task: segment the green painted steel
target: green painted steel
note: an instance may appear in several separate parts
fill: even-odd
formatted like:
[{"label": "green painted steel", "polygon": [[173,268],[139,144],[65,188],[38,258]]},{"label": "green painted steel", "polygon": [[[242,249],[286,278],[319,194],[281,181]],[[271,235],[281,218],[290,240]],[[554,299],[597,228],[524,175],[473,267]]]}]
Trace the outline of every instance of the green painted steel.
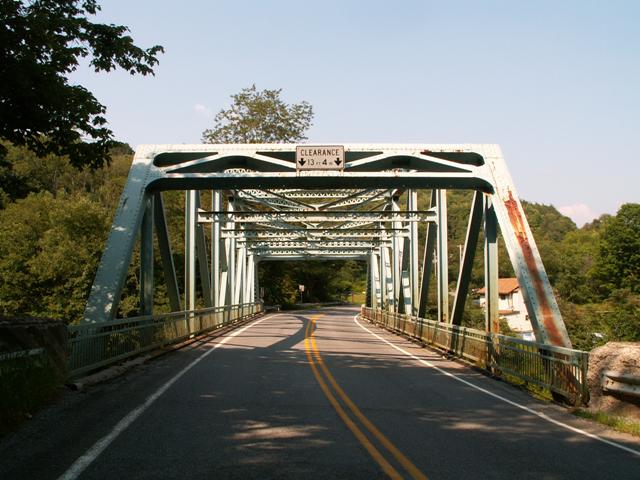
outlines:
[{"label": "green painted steel", "polygon": [[194,336],[233,324],[262,312],[263,304],[258,302],[188,311],[176,312],[159,315],[153,315],[115,320],[98,324],[85,324],[69,326],[70,347],[69,366],[69,375],[72,379],[96,369],[110,365],[147,351],[184,341]]},{"label": "green painted steel", "polygon": [[563,397],[571,403],[578,405],[587,405],[589,397],[587,380],[588,360],[588,352],[534,342],[422,318],[363,307],[361,311],[361,316],[371,322],[398,333],[406,335],[437,347],[486,369],[508,380],[510,376],[547,389]]}]

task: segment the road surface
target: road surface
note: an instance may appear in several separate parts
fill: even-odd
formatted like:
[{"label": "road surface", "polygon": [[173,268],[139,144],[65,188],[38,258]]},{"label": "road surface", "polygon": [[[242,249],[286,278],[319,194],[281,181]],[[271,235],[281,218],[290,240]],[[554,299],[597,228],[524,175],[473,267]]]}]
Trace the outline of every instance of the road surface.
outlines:
[{"label": "road surface", "polygon": [[211,337],[136,368],[121,377],[80,392],[68,392],[60,402],[43,411],[18,432],[0,443],[0,479],[118,479],[197,478],[220,479],[330,479],[421,478],[438,479],[640,479],[640,441],[569,415],[561,407],[537,401],[521,391],[356,318],[356,308],[332,308],[319,311],[282,313],[262,317],[221,336]]}]

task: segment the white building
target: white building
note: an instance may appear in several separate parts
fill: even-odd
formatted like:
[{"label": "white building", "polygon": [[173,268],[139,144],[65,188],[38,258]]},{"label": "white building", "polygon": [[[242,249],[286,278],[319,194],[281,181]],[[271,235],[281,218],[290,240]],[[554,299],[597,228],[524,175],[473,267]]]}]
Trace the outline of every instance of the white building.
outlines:
[{"label": "white building", "polygon": [[[498,280],[499,300],[499,316],[507,321],[509,328],[527,340],[535,340],[534,332],[528,317],[524,300],[520,287],[516,278],[502,278]],[[485,295],[485,288],[477,290],[477,294],[481,295],[480,299],[480,306],[484,309],[486,302]]]}]

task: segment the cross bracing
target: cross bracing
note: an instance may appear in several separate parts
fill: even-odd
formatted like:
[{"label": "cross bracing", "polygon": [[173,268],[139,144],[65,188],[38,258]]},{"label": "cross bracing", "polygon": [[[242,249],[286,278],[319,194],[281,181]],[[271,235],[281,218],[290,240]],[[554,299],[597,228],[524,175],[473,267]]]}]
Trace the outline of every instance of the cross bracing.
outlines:
[{"label": "cross bracing", "polygon": [[[344,166],[335,170],[302,170],[296,167],[296,145],[146,145],[137,150],[86,309],[85,321],[98,322],[114,319],[134,247],[139,238],[142,263],[140,274],[142,314],[153,312],[153,237],[157,237],[165,282],[173,310],[194,309],[198,291],[207,307],[260,300],[257,273],[261,261],[289,259],[355,259],[368,262],[368,305],[386,310],[425,316],[432,287],[436,292],[437,320],[459,324],[467,297],[479,232],[483,232],[487,330],[495,329],[498,317],[497,236],[500,231],[520,285],[536,337],[543,343],[570,347],[569,338],[517,194],[498,145],[344,145]],[[448,279],[447,192],[450,188],[474,191],[460,270],[456,279]],[[163,191],[185,190],[184,286],[178,285],[174,253],[171,248],[163,202]],[[418,206],[418,191],[429,191],[430,205]],[[421,223],[427,227],[423,237],[418,234]]]}]

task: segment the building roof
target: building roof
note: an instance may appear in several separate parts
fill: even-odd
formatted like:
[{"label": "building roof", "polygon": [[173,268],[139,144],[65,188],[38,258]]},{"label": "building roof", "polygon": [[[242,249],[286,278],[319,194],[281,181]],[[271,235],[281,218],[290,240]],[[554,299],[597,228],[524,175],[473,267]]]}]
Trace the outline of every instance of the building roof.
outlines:
[{"label": "building roof", "polygon": [[[512,293],[520,288],[517,278],[500,278],[498,281],[498,289],[500,295],[506,295]],[[486,288],[484,287],[476,291],[479,294],[485,294]]]}]

